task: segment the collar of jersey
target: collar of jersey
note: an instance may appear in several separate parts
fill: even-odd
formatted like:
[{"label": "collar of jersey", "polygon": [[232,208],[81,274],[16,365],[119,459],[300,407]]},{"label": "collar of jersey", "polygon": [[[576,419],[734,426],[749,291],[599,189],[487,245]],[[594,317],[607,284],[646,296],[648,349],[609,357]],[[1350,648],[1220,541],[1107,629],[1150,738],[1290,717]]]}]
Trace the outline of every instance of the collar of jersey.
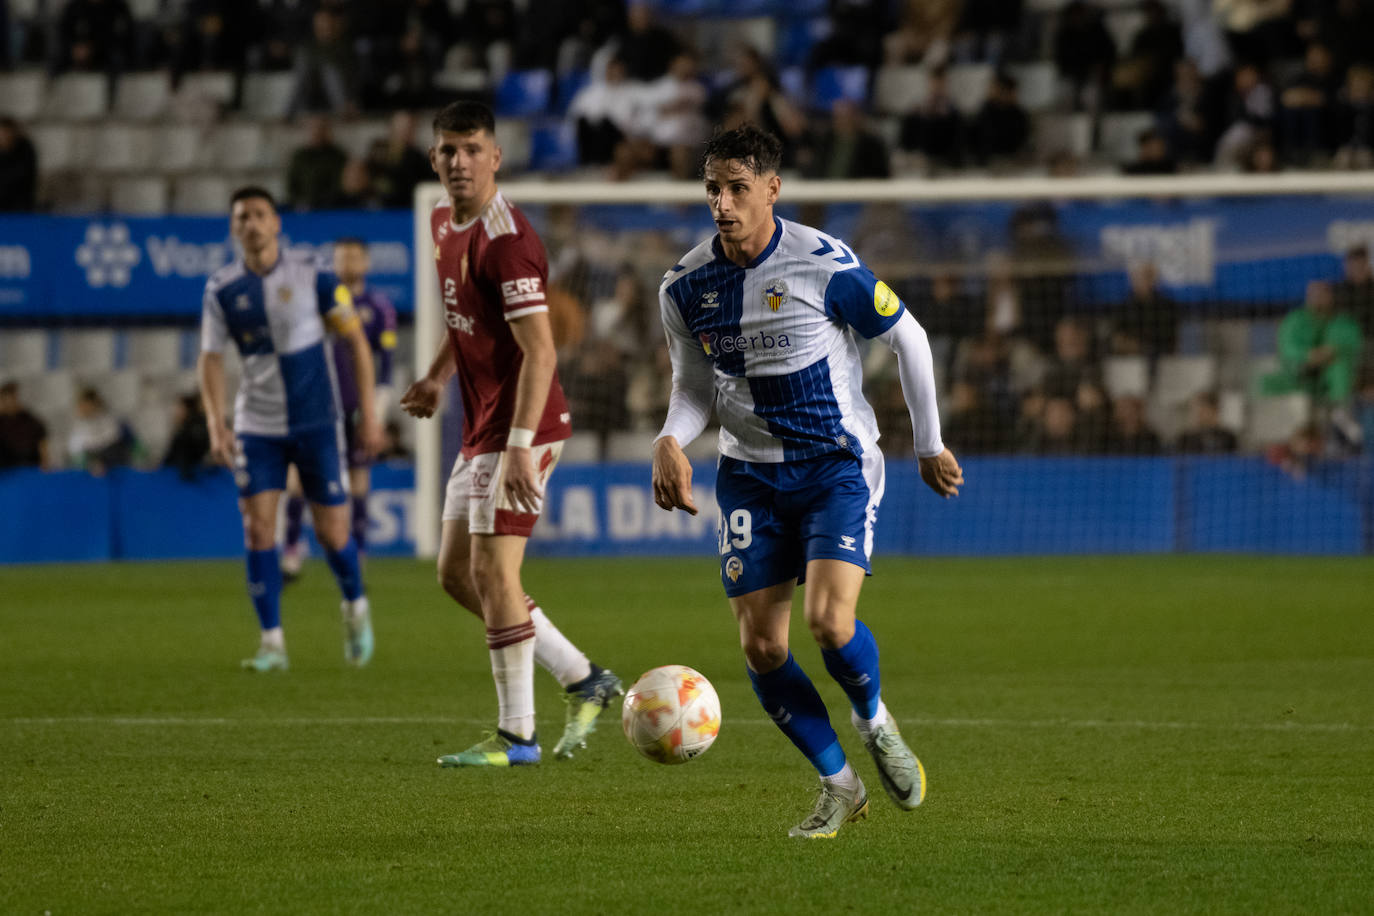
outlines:
[{"label": "collar of jersey", "polygon": [[780,219],[775,216],[775,231],[767,246],[752,260],[741,268],[726,256],[720,241],[719,234],[714,237],[712,244],[715,256],[720,260],[740,269],[751,269],[757,267],[771,255],[780,243],[783,232],[783,225]]},{"label": "collar of jersey", "polygon": [[462,224],[454,223],[452,207],[450,203],[450,215],[448,221],[451,229],[460,232],[465,231],[475,225],[492,206],[497,200],[502,198],[501,192],[498,190],[483,208],[473,217]]}]

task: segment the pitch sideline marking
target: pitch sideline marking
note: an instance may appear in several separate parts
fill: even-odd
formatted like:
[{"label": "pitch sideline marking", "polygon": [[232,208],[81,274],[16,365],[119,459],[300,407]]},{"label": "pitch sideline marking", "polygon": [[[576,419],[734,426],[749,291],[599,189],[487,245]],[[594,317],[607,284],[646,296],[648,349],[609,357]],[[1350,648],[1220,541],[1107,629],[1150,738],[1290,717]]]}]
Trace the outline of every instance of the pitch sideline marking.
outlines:
[{"label": "pitch sideline marking", "polygon": [[[102,716],[12,717],[0,718],[0,723],[12,726],[81,724],[138,727],[259,726],[263,725],[294,727],[392,725],[488,725],[488,719],[439,717],[266,717],[258,718],[122,716]],[[1330,723],[1314,722],[1243,723],[1093,719],[1089,720],[961,718],[917,718],[901,720],[911,727],[1071,729],[1125,729],[1148,730],[1325,732],[1374,731],[1374,726],[1340,722]],[[771,720],[760,718],[742,718],[732,724],[755,726],[772,726]]]}]

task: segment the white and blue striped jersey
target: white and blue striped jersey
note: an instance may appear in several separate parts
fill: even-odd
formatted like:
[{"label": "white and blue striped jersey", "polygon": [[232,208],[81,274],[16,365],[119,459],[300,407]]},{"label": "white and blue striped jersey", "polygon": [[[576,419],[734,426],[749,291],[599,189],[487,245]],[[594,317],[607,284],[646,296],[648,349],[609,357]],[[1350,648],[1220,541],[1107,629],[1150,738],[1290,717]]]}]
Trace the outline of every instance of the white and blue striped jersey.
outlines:
[{"label": "white and blue striped jersey", "polygon": [[778,218],[771,243],[745,268],[727,259],[716,236],[691,251],[666,274],[660,289],[660,307],[676,369],[687,361],[708,362],[714,379],[716,416],[720,424],[719,451],[726,456],[744,461],[774,463],[808,458],[843,450],[859,456],[876,447],[878,431],[873,411],[862,395],[862,362],[854,331],[870,339],[893,327],[905,309],[898,296],[875,276],[842,241],[811,227]]},{"label": "white and blue striped jersey", "polygon": [[242,360],[242,374],[235,401],[234,428],[237,433],[270,436],[285,436],[333,424],[341,414],[331,350],[326,341],[326,320],[338,331],[356,319],[350,294],[333,274],[320,270],[309,257],[282,252],[272,269],[262,277],[247,268],[241,259],[216,271],[207,281],[202,306],[201,350],[220,354],[232,340]]}]

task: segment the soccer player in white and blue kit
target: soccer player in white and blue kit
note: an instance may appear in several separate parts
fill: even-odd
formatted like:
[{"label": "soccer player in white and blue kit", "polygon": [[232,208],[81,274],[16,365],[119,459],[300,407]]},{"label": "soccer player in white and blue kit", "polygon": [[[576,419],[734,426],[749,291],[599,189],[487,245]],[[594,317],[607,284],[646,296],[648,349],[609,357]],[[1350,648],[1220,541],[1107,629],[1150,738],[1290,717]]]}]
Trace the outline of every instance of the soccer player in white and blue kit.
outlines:
[{"label": "soccer player in white and blue kit", "polygon": [[891,798],[904,810],[919,806],[925,795],[925,773],[881,699],[877,643],[872,633],[856,616],[857,598],[870,565],[874,521],[885,483],[874,413],[862,396],[861,360],[855,334],[887,344],[896,353],[922,477],[941,497],[956,495],[964,480],[957,461],[941,442],[930,349],[925,333],[898,298],[843,242],[818,230],[775,217],[781,144],[774,136],[749,125],[719,134],[706,144],[702,177],[718,234],[689,253],[665,275],[659,299],[674,369],[668,417],[654,445],[653,488],[658,506],[696,513],[685,446],[705,429],[713,408],[720,424],[717,491],[722,582],[737,619],[750,678],[764,710],[816,768],[822,784],[814,811],[789,832],[794,837],[833,837],[844,823],[867,816],[867,791],[837,740],[822,699],[787,647],[793,592],[804,581],[804,615],[830,673],[851,700],[851,717]]},{"label": "soccer player in white and blue kit", "polygon": [[[280,616],[281,571],[276,544],[277,511],[289,464],[295,464],[312,511],[315,529],[342,594],[346,662],[365,666],[374,651],[369,607],[351,529],[341,410],[326,329],[349,340],[357,369],[363,446],[374,455],[383,441],[374,401],[374,373],[370,347],[356,315],[348,289],[308,258],[280,250],[281,221],[269,191],[245,186],[231,195],[230,232],[241,248],[241,257],[209,277],[203,299],[201,355],[197,366],[214,459],[234,469],[244,521],[248,590],[262,630],[259,650],[242,665],[252,671],[286,670],[288,662]],[[242,377],[235,400],[232,436],[225,423],[227,402],[223,352],[232,342],[242,360]]]}]

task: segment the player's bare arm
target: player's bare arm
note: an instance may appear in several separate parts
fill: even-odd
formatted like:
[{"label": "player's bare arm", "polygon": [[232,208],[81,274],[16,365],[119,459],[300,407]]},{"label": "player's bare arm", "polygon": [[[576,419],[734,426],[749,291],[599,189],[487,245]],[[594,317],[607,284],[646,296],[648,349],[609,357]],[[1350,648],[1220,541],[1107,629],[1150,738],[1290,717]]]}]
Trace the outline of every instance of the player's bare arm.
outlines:
[{"label": "player's bare arm", "polygon": [[358,388],[361,416],[360,443],[369,457],[376,456],[384,446],[384,437],[376,400],[375,368],[371,348],[360,322],[354,321],[345,334],[353,356]]},{"label": "player's bare arm", "polygon": [[445,334],[439,350],[425,375],[410,385],[399,402],[402,409],[408,414],[420,419],[430,418],[438,408],[444,387],[456,372],[456,368],[451,340]]},{"label": "player's bare arm", "polygon": [[695,516],[698,511],[692,497],[692,467],[675,436],[663,436],[655,441],[653,448],[652,483],[655,503],[665,510],[681,509]]},{"label": "player's bare arm", "polygon": [[233,437],[227,426],[225,418],[226,388],[222,354],[202,350],[197,361],[197,372],[210,440],[210,457],[216,463],[229,467],[233,467],[235,446]]},{"label": "player's bare arm", "polygon": [[[517,382],[512,428],[537,431],[556,369],[557,356],[548,314],[541,310],[510,321],[511,333],[524,355]],[[533,463],[531,448],[508,446],[506,450],[505,487],[508,499],[515,508],[522,511],[536,511],[542,492]]]}]

